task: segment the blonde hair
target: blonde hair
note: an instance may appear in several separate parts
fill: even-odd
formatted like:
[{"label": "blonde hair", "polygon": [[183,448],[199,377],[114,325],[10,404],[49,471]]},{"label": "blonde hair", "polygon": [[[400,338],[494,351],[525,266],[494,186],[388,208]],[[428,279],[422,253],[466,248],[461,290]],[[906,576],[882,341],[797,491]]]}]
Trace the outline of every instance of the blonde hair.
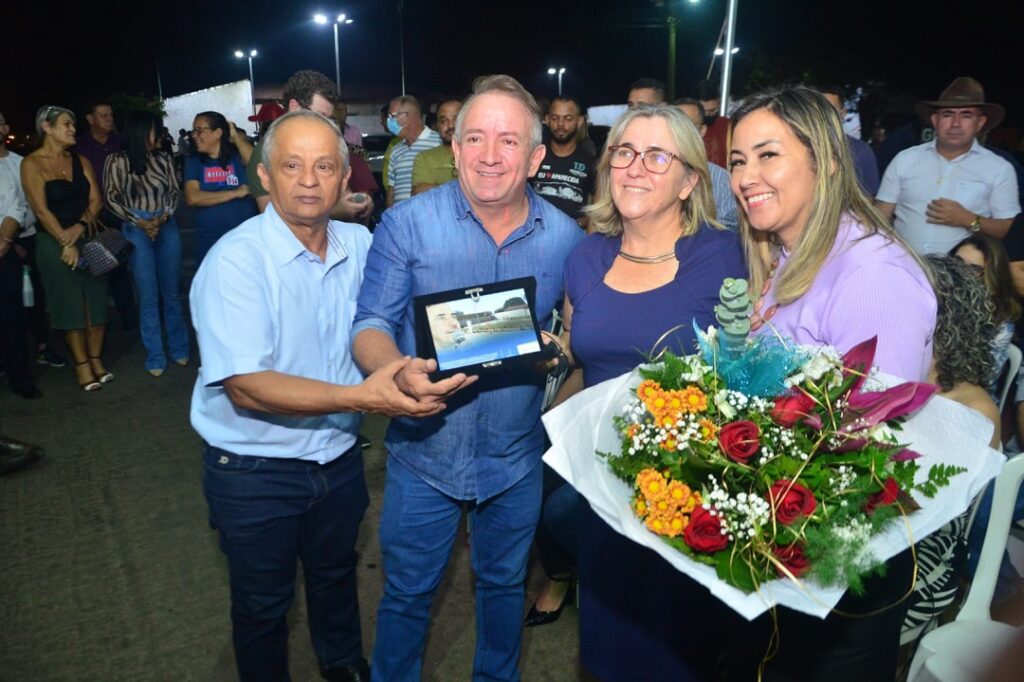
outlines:
[{"label": "blonde hair", "polygon": [[[608,148],[620,143],[626,129],[634,120],[659,118],[666,122],[687,173],[695,173],[699,179],[687,199],[679,202],[680,219],[683,236],[689,236],[695,233],[703,222],[716,228],[723,229],[716,219],[716,212],[704,144],[698,131],[688,117],[675,107],[667,104],[653,105],[640,105],[625,112],[610,130],[606,144],[597,167],[595,194],[597,201],[583,209],[590,218],[590,231],[610,236],[620,235],[623,229],[621,216],[612,199]],[[633,163],[642,163],[638,158]]]},{"label": "blonde hair", "polygon": [[[753,111],[764,110],[778,117],[807,149],[816,181],[808,219],[791,251],[785,270],[774,283],[775,297],[779,304],[792,303],[807,292],[834,246],[843,214],[850,213],[864,226],[865,237],[879,233],[901,246],[921,264],[920,259],[894,231],[889,222],[876,208],[872,199],[860,188],[839,115],[821,93],[803,86],[789,86],[760,93],[750,98],[731,116],[730,139],[739,123]],[[751,291],[759,292],[768,276],[772,261],[773,233],[752,229],[745,211],[740,211],[740,232],[748,262]]]},{"label": "blonde hair", "polygon": [[454,137],[461,145],[463,139],[462,134],[465,120],[471,107],[480,96],[487,94],[501,94],[512,98],[521,103],[527,112],[529,121],[531,150],[542,144],[542,135],[541,112],[536,100],[515,78],[502,74],[477,77],[473,83],[472,94],[465,102],[456,117]]}]

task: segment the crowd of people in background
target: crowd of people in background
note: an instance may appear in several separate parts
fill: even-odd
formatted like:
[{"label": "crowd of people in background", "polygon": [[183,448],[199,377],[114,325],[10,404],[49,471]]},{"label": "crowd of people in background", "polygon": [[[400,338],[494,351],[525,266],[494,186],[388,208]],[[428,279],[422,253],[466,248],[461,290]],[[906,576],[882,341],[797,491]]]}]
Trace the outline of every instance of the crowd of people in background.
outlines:
[{"label": "crowd of people in background", "polygon": [[[929,136],[886,158],[844,128],[848,93],[831,84],[788,86],[749,95],[726,112],[714,83],[701,81],[689,96],[666,103],[664,83],[643,77],[622,90],[627,104],[611,128],[592,126],[580,99],[568,93],[540,102],[510,76],[481,77],[469,93],[428,102],[403,93],[379,112],[390,139],[378,178],[370,168],[361,129],[348,121],[352,109],[325,75],[304,69],[286,81],[280,102],[265,102],[250,120],[261,128],[256,140],[217,111],[203,111],[174,139],[158,114],[91,103],[81,114],[50,104],[36,112],[39,147],[23,158],[4,146],[9,127],[0,113],[0,350],[8,387],[25,399],[39,399],[32,365],[66,366],[51,337],[59,329],[81,391],[108,390],[115,377],[102,360],[111,297],[125,329],[138,330],[149,376],[191,363],[190,317],[201,360],[192,405],[192,424],[204,441],[204,492],[229,565],[234,647],[241,679],[287,679],[287,614],[294,595],[296,558],[302,557],[313,644],[326,680],[394,680],[418,679],[431,609],[464,508],[471,514],[477,633],[473,679],[516,680],[522,629],[552,623],[574,602],[579,606],[581,667],[603,680],[754,679],[874,680],[892,678],[915,642],[954,604],[959,582],[974,572],[991,500],[986,496],[969,539],[961,520],[920,542],[918,563],[907,550],[836,608],[871,617],[815,619],[782,610],[777,624],[787,634],[768,665],[761,659],[775,623],[765,616],[747,624],[667,563],[610,528],[573,488],[542,464],[545,370],[567,375],[556,400],[626,372],[663,347],[685,355],[695,346],[693,328],[713,325],[720,283],[727,277],[746,278],[757,294],[753,329],[843,351],[877,335],[876,365],[884,372],[939,385],[942,395],[981,412],[993,425],[992,447],[1015,453],[1024,434],[1024,379],[1004,405],[1007,357],[1021,329],[1024,265],[1021,168],[1014,154],[984,144],[1006,114],[973,78],[958,77],[936,98],[917,105]],[[413,296],[524,276],[535,277],[538,318],[560,358],[530,376],[435,377],[435,361],[417,357]],[[355,577],[355,538],[368,502],[358,435],[363,411],[393,417],[387,435],[388,468],[380,530],[385,586],[371,662],[363,651]],[[119,229],[133,247],[125,265],[99,278],[82,266],[82,246],[104,228]],[[12,471],[42,456],[37,447],[4,437],[0,442],[0,471]],[[525,605],[524,580],[534,540],[547,579],[534,604]],[[196,269],[187,315],[180,290],[184,260]],[[689,628],[680,615],[698,610],[718,627]],[[187,220],[195,246],[186,254],[181,234]],[[1007,570],[1001,598],[1017,586]]]}]

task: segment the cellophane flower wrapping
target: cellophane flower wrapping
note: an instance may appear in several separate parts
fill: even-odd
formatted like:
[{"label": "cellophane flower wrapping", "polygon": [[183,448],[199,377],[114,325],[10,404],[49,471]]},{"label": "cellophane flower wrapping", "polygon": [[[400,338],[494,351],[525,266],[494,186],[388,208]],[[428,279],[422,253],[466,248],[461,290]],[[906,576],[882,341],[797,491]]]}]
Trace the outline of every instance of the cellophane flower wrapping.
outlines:
[{"label": "cellophane flower wrapping", "polygon": [[[775,605],[782,605],[823,619],[845,593],[845,586],[822,586],[810,578],[777,578],[758,583],[754,591],[739,590],[718,577],[715,566],[695,560],[666,541],[665,535],[681,536],[681,528],[661,528],[658,535],[641,520],[636,487],[614,475],[602,453],[617,453],[623,448],[622,414],[637,402],[636,391],[642,380],[641,368],[589,388],[547,413],[543,420],[552,444],[543,460],[578,490],[595,512],[617,532],[654,551],[681,572],[700,583],[735,611],[751,620]],[[935,396],[904,421],[895,439],[914,455],[920,454],[916,482],[926,478],[930,467],[939,464],[964,468],[930,497],[915,493],[912,498],[921,508],[892,520],[868,540],[865,549],[879,562],[893,557],[964,512],[987,483],[998,474],[1006,459],[988,446],[994,427],[980,414],[945,398]],[[673,523],[685,524],[702,512],[700,503],[709,503],[707,486],[702,492],[674,483],[676,496],[686,501]],[[874,373],[867,382],[874,391],[907,383],[886,374]],[[804,349],[804,360],[820,357],[820,349]],[[797,371],[788,384],[794,385],[805,376]],[[716,430],[702,435],[710,442]],[[874,354],[872,341],[867,361]],[[752,513],[765,513],[765,509],[754,509]]]}]

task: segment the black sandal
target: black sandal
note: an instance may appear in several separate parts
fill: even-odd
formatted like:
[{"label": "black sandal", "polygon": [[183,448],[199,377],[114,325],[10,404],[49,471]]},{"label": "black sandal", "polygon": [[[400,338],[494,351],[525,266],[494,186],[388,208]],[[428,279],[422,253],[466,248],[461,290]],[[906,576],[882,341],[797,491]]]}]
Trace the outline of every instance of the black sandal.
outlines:
[{"label": "black sandal", "polygon": [[[102,384],[93,377],[92,381],[78,382],[81,390],[87,392],[92,392],[101,390]],[[88,360],[81,363],[75,363],[75,368],[83,366],[89,365],[90,373],[92,373],[91,365]]]},{"label": "black sandal", "polygon": [[558,608],[553,611],[542,611],[538,609],[536,601],[531,607],[524,621],[524,627],[531,627],[549,624],[557,621],[567,604],[575,603],[576,595],[576,578],[573,576],[566,578],[550,578],[549,580],[554,583],[568,583],[568,588]]}]

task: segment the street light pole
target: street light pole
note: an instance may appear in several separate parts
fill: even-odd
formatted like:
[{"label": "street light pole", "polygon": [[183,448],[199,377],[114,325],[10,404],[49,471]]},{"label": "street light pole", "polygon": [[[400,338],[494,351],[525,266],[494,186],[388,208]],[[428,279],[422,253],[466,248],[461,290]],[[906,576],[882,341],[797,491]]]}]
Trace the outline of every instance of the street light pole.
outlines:
[{"label": "street light pole", "polygon": [[[338,24],[337,20],[333,25],[334,48],[336,67],[336,89],[340,92],[340,58],[339,47]],[[343,19],[345,15],[341,15],[338,19]]]},{"label": "street light pole", "polygon": [[667,74],[666,82],[667,90],[667,101],[671,102],[675,100],[676,75],[676,43],[677,29],[679,21],[678,17],[671,15],[667,19],[669,36]]},{"label": "street light pole", "polygon": [[562,96],[562,81],[563,75],[566,71],[566,68],[563,66],[557,69],[551,66],[548,70],[548,75],[557,75],[557,80],[558,96]]},{"label": "street light pole", "polygon": [[724,116],[728,116],[728,110],[731,82],[732,63],[735,45],[735,28],[738,0],[729,0],[726,23],[725,40],[723,59],[720,114]]},{"label": "street light pole", "polygon": [[[353,23],[352,19],[346,18],[346,14],[338,14],[335,19],[332,26],[333,30],[335,60],[336,72],[336,87],[340,94],[341,89],[340,82],[340,62],[339,39],[339,25]],[[321,25],[328,24],[328,17],[323,14],[316,14],[313,18],[314,22]]]},{"label": "street light pole", "polygon": [[247,58],[249,71],[250,89],[251,103],[256,114],[255,86],[253,72],[253,58],[257,56],[257,49],[251,49],[248,54],[247,54],[240,50],[236,50],[234,54],[237,58]]}]

